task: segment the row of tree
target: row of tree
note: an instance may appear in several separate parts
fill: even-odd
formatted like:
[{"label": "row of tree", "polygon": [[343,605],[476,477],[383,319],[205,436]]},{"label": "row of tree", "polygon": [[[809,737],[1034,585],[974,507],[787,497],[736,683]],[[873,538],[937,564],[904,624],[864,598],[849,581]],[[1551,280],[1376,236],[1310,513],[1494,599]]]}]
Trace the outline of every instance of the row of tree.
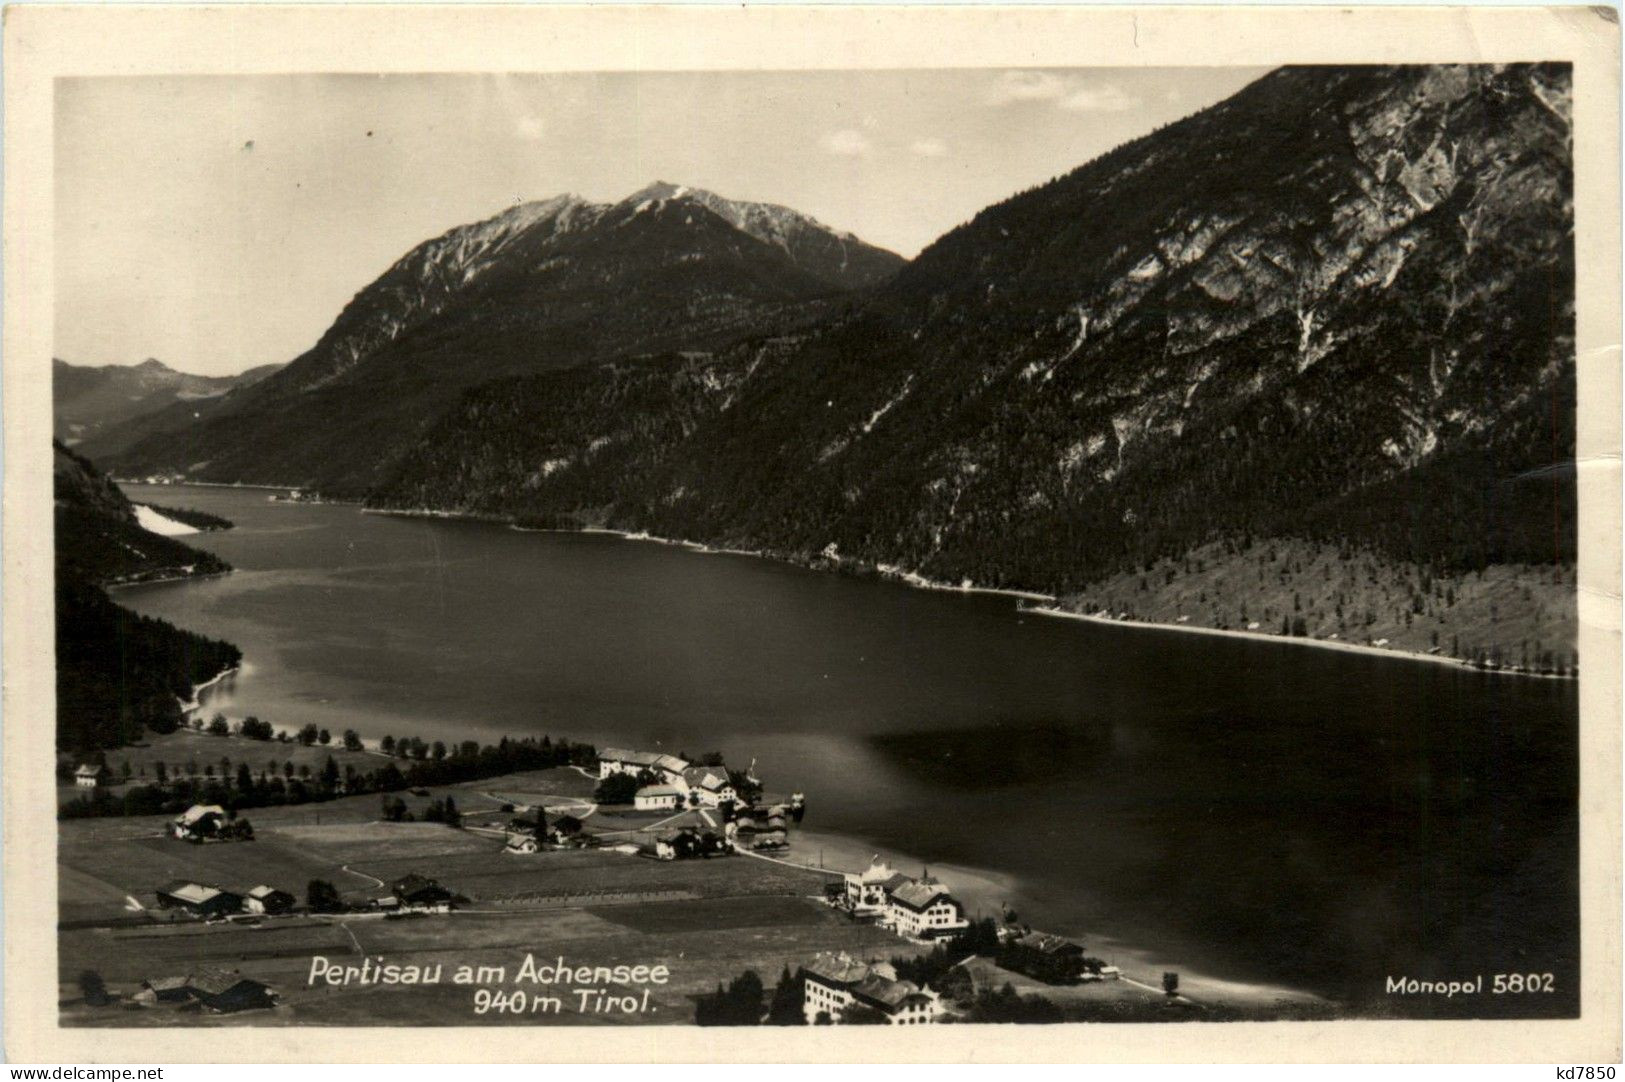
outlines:
[{"label": "row of tree", "polygon": [[[63,818],[146,815],[179,812],[194,803],[219,804],[229,810],[243,808],[326,801],[340,797],[374,792],[388,793],[431,786],[443,786],[516,772],[564,766],[588,766],[597,760],[593,745],[543,738],[504,739],[486,746],[470,740],[459,745],[445,759],[408,762],[404,769],[390,760],[374,770],[360,771],[351,763],[341,769],[330,754],[318,773],[308,777],[276,776],[265,770],[256,775],[246,763],[239,764],[235,779],[186,777],[158,783],[128,787],[118,796],[102,788],[65,802],[58,813]],[[439,822],[459,818],[454,807],[441,809]]]}]

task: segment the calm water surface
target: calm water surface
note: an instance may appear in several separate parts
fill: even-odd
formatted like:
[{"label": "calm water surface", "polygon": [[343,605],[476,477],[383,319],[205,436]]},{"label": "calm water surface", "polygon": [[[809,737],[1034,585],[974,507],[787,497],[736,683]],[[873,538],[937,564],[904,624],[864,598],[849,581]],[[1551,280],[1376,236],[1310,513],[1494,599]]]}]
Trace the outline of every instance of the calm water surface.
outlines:
[{"label": "calm water surface", "polygon": [[[237,529],[187,539],[228,559],[238,572],[218,580],[121,590],[122,603],[241,645],[248,661],[220,708],[287,725],[433,738],[547,733],[583,740],[752,757],[773,789],[807,791],[810,827],[855,835],[920,858],[998,870],[1018,880],[1024,919],[1063,931],[1111,934],[1224,975],[1321,991],[1373,1011],[1568,1014],[1577,1010],[1577,690],[1572,682],[1497,677],[1441,666],[1243,640],[1102,626],[1018,613],[1013,599],[932,592],[603,536],[524,533],[488,524],[362,515],[356,508],[271,504],[260,490],[128,486],[130,497],[225,514]],[[1382,995],[1386,975],[1449,978],[1506,971],[1556,973],[1559,992],[1523,1001],[1421,1004]]]}]

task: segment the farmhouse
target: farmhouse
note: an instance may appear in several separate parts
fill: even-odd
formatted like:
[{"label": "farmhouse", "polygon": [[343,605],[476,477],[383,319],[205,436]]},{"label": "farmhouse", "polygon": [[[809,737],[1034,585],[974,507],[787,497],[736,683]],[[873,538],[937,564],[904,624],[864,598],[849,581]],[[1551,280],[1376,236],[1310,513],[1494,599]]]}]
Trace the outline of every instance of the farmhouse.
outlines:
[{"label": "farmhouse", "polygon": [[171,827],[175,837],[183,840],[196,841],[217,837],[224,822],[226,814],[223,808],[217,805],[194,804],[172,822]]},{"label": "farmhouse", "polygon": [[433,879],[412,872],[391,885],[396,908],[425,911],[442,911],[449,909],[453,896],[452,892]]},{"label": "farmhouse", "polygon": [[240,973],[217,970],[201,970],[190,978],[189,985],[195,998],[210,1010],[222,1013],[232,1013],[244,1010],[267,1009],[275,1006],[277,995],[270,987],[258,981],[243,977]]},{"label": "farmhouse", "polygon": [[676,784],[682,780],[684,772],[691,765],[686,761],[673,755],[610,748],[599,753],[599,778],[603,779],[615,774],[627,774],[635,776],[646,770],[654,774],[667,784]]},{"label": "farmhouse", "polygon": [[536,833],[537,823],[534,819],[520,818],[510,819],[505,830],[505,848],[512,852],[531,853],[538,852],[541,846]]},{"label": "farmhouse", "polygon": [[820,1014],[827,1014],[831,1020],[838,1021],[842,1011],[856,1004],[877,1010],[892,1024],[926,1024],[935,1022],[939,1011],[939,999],[935,993],[909,982],[897,980],[895,972],[889,964],[866,964],[843,954],[821,954],[803,969],[803,1014],[808,1024],[816,1024]]},{"label": "farmhouse", "polygon": [[239,973],[215,969],[205,969],[187,975],[148,979],[142,982],[141,991],[133,998],[141,1004],[198,1002],[209,1010],[225,1013],[254,1009],[265,1009],[275,1006],[277,995],[271,988],[261,982],[244,977]]},{"label": "farmhouse", "polygon": [[190,978],[183,976],[157,978],[150,978],[142,982],[141,989],[134,997],[135,1001],[142,1004],[163,1003],[176,1003],[190,1001],[192,997],[188,982]]},{"label": "farmhouse", "polygon": [[80,764],[74,772],[75,786],[82,788],[96,788],[102,780],[105,768],[87,764]]},{"label": "farmhouse", "polygon": [[1074,983],[1082,978],[1085,968],[1085,953],[1082,945],[1057,936],[1036,932],[1029,932],[1014,941],[1010,946],[1008,963],[1011,968],[1048,983]]},{"label": "farmhouse", "polygon": [[580,818],[566,814],[555,816],[549,823],[549,837],[557,844],[564,844],[570,839],[580,835],[583,829],[583,824]]},{"label": "farmhouse", "polygon": [[727,774],[726,767],[691,767],[683,772],[682,788],[686,790],[690,803],[705,807],[717,807],[724,802],[737,802],[737,794]]},{"label": "farmhouse", "polygon": [[656,839],[654,845],[654,855],[661,860],[669,860],[726,856],[731,853],[731,848],[714,832],[707,831],[702,833],[692,829],[683,829]]},{"label": "farmhouse", "polygon": [[297,901],[293,894],[262,884],[249,889],[244,896],[244,906],[248,912],[272,915],[286,913],[292,910]]},{"label": "farmhouse", "polygon": [[653,785],[638,789],[634,796],[634,805],[637,810],[655,810],[676,809],[683,799],[683,792],[673,785]]},{"label": "farmhouse", "polygon": [[937,989],[943,997],[960,1006],[970,1007],[981,993],[994,991],[1008,981],[1008,974],[998,968],[994,962],[986,958],[971,955],[952,966],[937,982]]},{"label": "farmhouse", "polygon": [[211,885],[176,879],[155,893],[161,909],[181,909],[195,916],[208,918],[239,912],[243,909],[243,897]]}]

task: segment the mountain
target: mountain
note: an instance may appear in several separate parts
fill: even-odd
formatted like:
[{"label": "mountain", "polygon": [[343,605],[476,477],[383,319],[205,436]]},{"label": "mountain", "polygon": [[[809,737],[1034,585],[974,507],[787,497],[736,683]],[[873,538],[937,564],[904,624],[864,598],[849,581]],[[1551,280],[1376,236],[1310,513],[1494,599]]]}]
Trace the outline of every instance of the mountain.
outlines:
[{"label": "mountain", "polygon": [[237,647],[178,629],[163,621],[136,615],[110,601],[105,585],[165,577],[221,573],[230,569],[224,560],[141,528],[133,507],[120,491],[87,461],[56,441],[53,452],[58,747],[84,755],[139,739],[143,731],[172,732],[181,718],[180,703],[191,696],[192,688],[240,661]]},{"label": "mountain", "polygon": [[493,378],[559,369],[625,355],[712,349],[765,330],[792,328],[824,319],[853,295],[894,273],[904,261],[782,207],[729,201],[702,191],[656,184],[612,205],[566,196],[519,205],[484,221],[456,228],[411,250],[352,300],[313,348],[273,375],[198,418],[176,410],[130,439],[119,433],[85,445],[87,452],[124,473],[172,472],[196,479],[280,483],[320,487],[331,494],[360,493],[462,390]]},{"label": "mountain", "polygon": [[835,231],[817,220],[781,205],[728,200],[708,191],[657,181],[627,198],[626,203],[636,206],[672,202],[706,208],[748,235],[782,250],[797,267],[842,289],[860,289],[879,285],[896,274],[903,262],[895,254],[866,244],[850,233]]},{"label": "mountain", "polygon": [[218,398],[236,387],[247,386],[273,373],[280,365],[262,365],[234,376],[210,377],[177,372],[155,359],[150,358],[136,365],[79,366],[53,359],[53,436],[70,446],[96,438],[110,429],[176,405],[186,407]]},{"label": "mountain", "polygon": [[[1389,624],[1445,649],[1458,577],[1499,567],[1570,568],[1575,557],[1574,282],[1570,68],[1556,65],[1282,68],[1225,101],[977,214],[855,305],[817,324],[662,364],[631,362],[488,383],[473,389],[418,441],[373,493],[374,504],[601,523],[818,561],[833,552],[846,567],[898,566],[935,580],[1060,593],[1078,610],[1157,614],[1220,553],[1235,564],[1228,586],[1190,590],[1193,622],[1234,628],[1267,619],[1305,634],[1352,638]],[[1572,589],[1537,569],[1515,580],[1456,649],[1514,650],[1498,612],[1539,607],[1545,645],[1573,643]],[[1518,592],[1544,575],[1557,600],[1549,609]],[[1133,607],[1096,588],[1137,580]],[[1302,541],[1302,559],[1278,560],[1273,539]],[[1366,558],[1385,569],[1353,580]]]}]

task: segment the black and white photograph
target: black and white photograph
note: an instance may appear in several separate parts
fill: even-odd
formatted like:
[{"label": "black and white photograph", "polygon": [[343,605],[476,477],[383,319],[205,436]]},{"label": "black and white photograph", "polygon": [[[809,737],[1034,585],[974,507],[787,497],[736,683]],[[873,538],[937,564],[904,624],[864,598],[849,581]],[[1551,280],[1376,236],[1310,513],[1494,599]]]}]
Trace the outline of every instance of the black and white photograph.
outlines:
[{"label": "black and white photograph", "polygon": [[49,357],[54,684],[54,787],[32,821],[55,847],[48,1000],[62,1029],[108,1031],[352,1027],[811,1027],[1089,1024],[1581,1019],[1593,1005],[1582,993],[1582,688],[1617,665],[1617,595],[1611,657],[1583,650],[1582,524],[1618,558],[1618,521],[1586,520],[1580,503],[1576,68],[1570,60],[1179,64],[58,74],[50,84]]}]

